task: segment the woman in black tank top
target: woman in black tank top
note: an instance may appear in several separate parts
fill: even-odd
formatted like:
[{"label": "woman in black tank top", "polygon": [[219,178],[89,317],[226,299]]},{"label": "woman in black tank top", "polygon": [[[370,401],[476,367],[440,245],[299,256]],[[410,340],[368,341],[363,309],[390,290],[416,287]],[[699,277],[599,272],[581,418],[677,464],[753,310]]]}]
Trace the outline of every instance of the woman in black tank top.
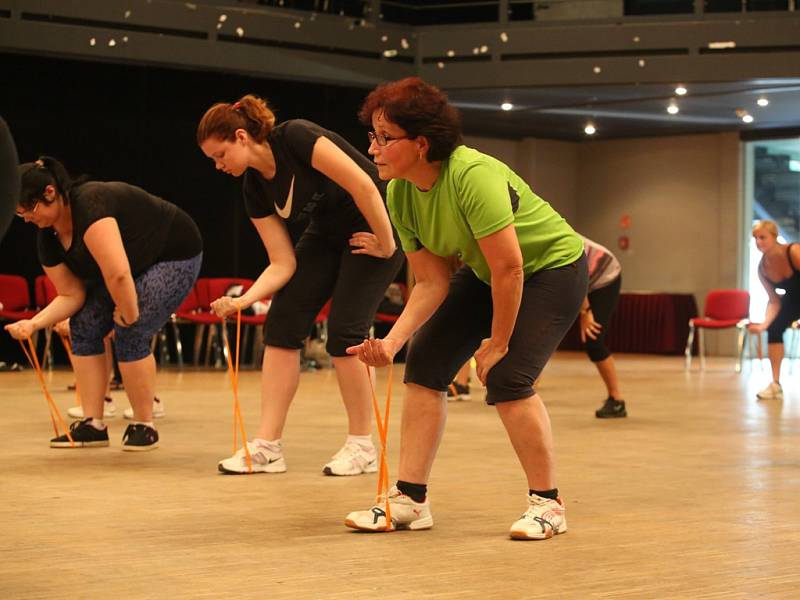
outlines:
[{"label": "woman in black tank top", "polygon": [[[773,378],[772,382],[757,394],[759,399],[782,399],[783,393],[779,380],[781,364],[784,354],[783,333],[792,323],[800,317],[800,243],[783,244],[778,241],[778,230],[774,221],[762,220],[754,225],[752,231],[757,247],[763,254],[758,269],[759,278],[768,294],[769,301],[764,322],[750,324],[749,331],[758,334],[768,331],[768,353],[771,365]],[[776,289],[781,289],[786,293],[779,295]]]}]

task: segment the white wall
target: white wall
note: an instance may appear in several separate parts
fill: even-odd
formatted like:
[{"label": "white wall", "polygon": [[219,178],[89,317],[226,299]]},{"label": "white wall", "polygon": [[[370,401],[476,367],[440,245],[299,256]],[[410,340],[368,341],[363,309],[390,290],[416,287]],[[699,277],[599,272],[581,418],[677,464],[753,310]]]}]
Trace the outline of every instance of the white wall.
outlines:
[{"label": "white wall", "polygon": [[[577,230],[613,250],[623,264],[623,289],[694,293],[701,313],[704,299],[710,289],[738,287],[742,218],[741,195],[741,144],[736,133],[713,134],[573,143],[533,139],[518,141],[469,138],[466,143],[505,161],[530,183],[534,191],[552,204]],[[706,336],[710,353],[731,353],[734,347],[731,334]],[[621,251],[616,242],[622,233],[630,237],[630,250]],[[622,215],[630,215],[631,227],[627,231],[620,228]]]}]

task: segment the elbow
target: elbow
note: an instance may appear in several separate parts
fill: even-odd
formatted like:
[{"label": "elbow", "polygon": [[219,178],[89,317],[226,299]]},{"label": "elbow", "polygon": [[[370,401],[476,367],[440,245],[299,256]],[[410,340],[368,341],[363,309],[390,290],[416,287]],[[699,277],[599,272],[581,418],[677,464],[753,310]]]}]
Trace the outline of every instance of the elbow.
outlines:
[{"label": "elbow", "polygon": [[[524,280],[524,269],[521,262],[517,263],[516,262],[504,266],[497,275],[497,278],[507,282],[521,285]],[[495,280],[495,274],[493,274],[492,279]]]},{"label": "elbow", "polygon": [[117,272],[110,275],[105,279],[106,285],[109,290],[118,288],[129,280],[132,280],[132,275],[129,269],[128,270]]}]

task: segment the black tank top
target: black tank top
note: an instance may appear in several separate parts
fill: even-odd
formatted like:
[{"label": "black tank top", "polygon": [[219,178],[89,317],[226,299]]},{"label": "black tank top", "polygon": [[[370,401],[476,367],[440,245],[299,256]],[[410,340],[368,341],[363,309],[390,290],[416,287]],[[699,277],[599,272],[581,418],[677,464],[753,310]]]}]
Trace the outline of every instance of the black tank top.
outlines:
[{"label": "black tank top", "polygon": [[787,258],[792,269],[792,274],[784,280],[777,282],[773,281],[767,277],[762,265],[758,266],[762,275],[767,282],[775,289],[784,289],[786,297],[800,298],[800,271],[795,266],[792,260],[791,253],[791,248],[795,243],[790,243],[787,248]]}]

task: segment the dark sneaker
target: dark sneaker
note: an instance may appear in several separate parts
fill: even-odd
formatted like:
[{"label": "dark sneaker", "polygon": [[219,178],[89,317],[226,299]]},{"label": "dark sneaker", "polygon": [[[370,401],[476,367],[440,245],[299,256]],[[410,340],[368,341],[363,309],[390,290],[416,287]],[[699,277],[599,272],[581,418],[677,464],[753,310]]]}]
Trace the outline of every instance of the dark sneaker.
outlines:
[{"label": "dark sneaker", "polygon": [[454,381],[449,386],[447,392],[447,397],[448,401],[466,400],[470,400],[471,397],[470,392],[470,388],[468,384],[464,385]]},{"label": "dark sneaker", "polygon": [[137,423],[128,425],[122,440],[122,449],[125,451],[147,451],[152,450],[158,447],[159,436],[157,431],[153,428],[144,424]]},{"label": "dark sneaker", "polygon": [[597,418],[622,418],[627,416],[624,400],[617,400],[611,397],[607,397],[604,406],[594,412]]},{"label": "dark sneaker", "polygon": [[109,445],[109,440],[107,428],[100,430],[91,425],[92,418],[89,418],[71,423],[70,428],[70,434],[74,442],[74,447],[65,433],[50,440],[50,448],[64,448],[101,447],[105,447]]}]

